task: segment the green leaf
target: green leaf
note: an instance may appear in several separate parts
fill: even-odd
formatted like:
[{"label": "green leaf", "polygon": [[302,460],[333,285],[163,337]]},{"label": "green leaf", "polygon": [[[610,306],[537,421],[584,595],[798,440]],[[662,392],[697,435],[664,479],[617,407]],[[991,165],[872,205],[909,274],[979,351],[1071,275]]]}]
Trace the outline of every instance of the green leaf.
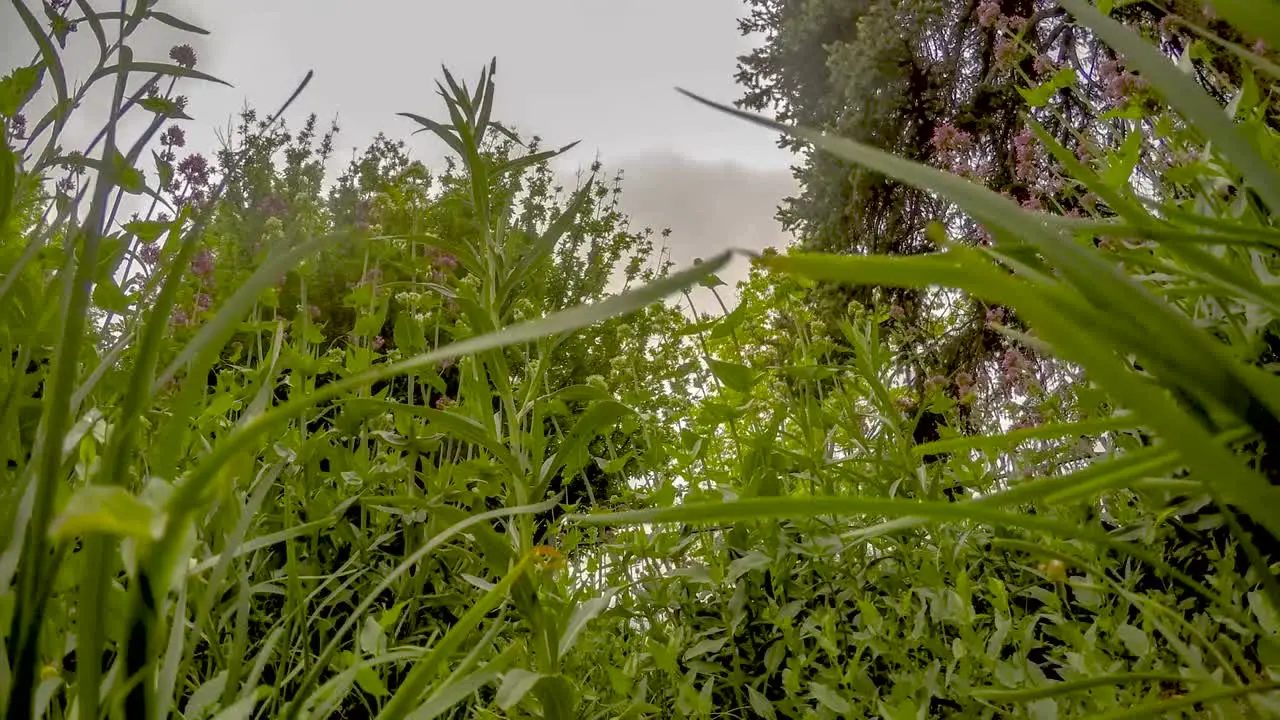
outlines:
[{"label": "green leaf", "polygon": [[136,195],[143,193],[146,189],[145,179],[141,171],[131,166],[123,155],[117,151],[112,158],[111,171],[112,180],[123,190],[127,193]]},{"label": "green leaf", "polygon": [[90,76],[89,83],[115,74],[123,69],[126,72],[133,72],[150,73],[173,77],[201,80],[232,87],[229,83],[203,72],[173,64],[145,61],[131,61],[123,65],[119,64],[101,68]]},{"label": "green leaf", "polygon": [[153,243],[170,230],[172,226],[172,222],[140,220],[125,223],[123,227],[127,232],[131,233],[144,243]]},{"label": "green leaf", "polygon": [[129,306],[129,298],[117,284],[114,280],[108,278],[95,283],[92,297],[96,307],[118,314],[126,312]]},{"label": "green leaf", "polygon": [[0,81],[0,115],[11,118],[26,104],[39,88],[41,74],[39,64],[15,69]]},{"label": "green leaf", "polygon": [[180,19],[168,13],[152,10],[148,14],[149,17],[171,27],[188,32],[203,35],[209,35],[208,31],[204,29]]},{"label": "green leaf", "polygon": [[163,117],[171,119],[191,120],[192,119],[185,111],[182,106],[174,100],[159,96],[150,96],[140,100],[138,104],[145,109]]},{"label": "green leaf", "polygon": [[1116,633],[1130,654],[1140,658],[1145,657],[1151,650],[1150,637],[1140,629],[1128,623],[1122,623],[1116,629]]},{"label": "green leaf", "polygon": [[140,540],[150,540],[158,537],[160,528],[160,517],[154,508],[122,487],[115,486],[89,485],[76,490],[61,513],[53,522],[48,533],[54,541],[62,541],[90,533],[122,538],[132,538]]},{"label": "green leaf", "polygon": [[573,613],[566,623],[557,645],[560,656],[564,657],[572,648],[580,634],[591,620],[595,618],[608,608],[613,598],[613,593],[609,592],[578,604]]},{"label": "green leaf", "polygon": [[749,393],[758,378],[758,374],[750,368],[744,365],[718,360],[714,358],[707,358],[708,365],[717,379],[727,387],[741,393]]},{"label": "green leaf", "polygon": [[545,676],[541,674],[522,669],[514,668],[506,672],[495,697],[495,702],[501,710],[506,711],[518,704],[533,688],[536,683]]},{"label": "green leaf", "polygon": [[1073,68],[1061,68],[1048,80],[1031,89],[1017,88],[1019,92],[1030,107],[1041,107],[1048,103],[1054,93],[1074,85],[1077,78]]},{"label": "green leaf", "polygon": [[711,638],[702,640],[690,647],[682,656],[683,661],[687,661],[701,657],[705,655],[719,653],[727,643],[729,638],[725,637]]},{"label": "green leaf", "polygon": [[845,715],[852,711],[852,705],[835,691],[827,685],[817,682],[811,682],[809,685],[811,696],[828,709],[841,715]]},{"label": "green leaf", "polygon": [[754,712],[767,720],[776,720],[776,712],[771,702],[761,693],[753,687],[749,686],[747,688],[749,704]]}]

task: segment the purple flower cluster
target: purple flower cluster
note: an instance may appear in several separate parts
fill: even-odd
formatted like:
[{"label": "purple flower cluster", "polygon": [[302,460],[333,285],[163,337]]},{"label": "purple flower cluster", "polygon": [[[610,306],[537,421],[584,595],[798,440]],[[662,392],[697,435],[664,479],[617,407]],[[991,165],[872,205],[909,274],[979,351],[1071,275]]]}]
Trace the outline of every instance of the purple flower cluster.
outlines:
[{"label": "purple flower cluster", "polygon": [[1001,324],[1005,321],[1006,315],[1004,308],[1000,307],[992,307],[987,310],[985,317],[987,327],[998,324]]},{"label": "purple flower cluster", "polygon": [[208,250],[201,249],[196,253],[191,262],[191,270],[194,275],[202,279],[207,280],[212,277],[215,270],[215,264],[213,256]]},{"label": "purple flower cluster", "polygon": [[955,379],[958,393],[961,397],[968,395],[974,392],[975,380],[974,376],[970,373],[966,372],[961,372],[957,374]]},{"label": "purple flower cluster", "polygon": [[971,134],[957,127],[950,122],[944,122],[935,128],[931,139],[931,143],[943,165],[952,172],[960,173],[968,166],[967,157],[974,145],[974,140]]},{"label": "purple flower cluster", "polygon": [[193,48],[190,45],[185,44],[172,47],[169,53],[169,57],[179,66],[189,69],[194,68],[197,62],[197,56]]},{"label": "purple flower cluster", "polygon": [[178,173],[192,188],[201,188],[206,186],[210,181],[211,168],[206,158],[197,152],[183,159],[176,168]]},{"label": "purple flower cluster", "polygon": [[1108,59],[1098,63],[1098,81],[1102,84],[1106,97],[1117,103],[1130,99],[1146,89],[1147,85],[1145,80],[1135,74],[1123,70],[1120,66],[1119,62],[1113,59]]},{"label": "purple flower cluster", "polygon": [[1030,128],[1024,128],[1014,139],[1016,161],[1015,166],[1015,175],[1019,180],[1029,183],[1034,182],[1038,173],[1036,148],[1034,144],[1035,136]]},{"label": "purple flower cluster", "polygon": [[178,148],[184,148],[186,143],[185,132],[180,126],[173,125],[168,127],[161,136],[160,140],[161,144],[167,147]]},{"label": "purple flower cluster", "polygon": [[990,29],[996,27],[1001,14],[1001,9],[999,0],[982,0],[977,7],[976,11],[979,25],[984,28]]},{"label": "purple flower cluster", "polygon": [[1001,360],[1001,371],[1005,384],[1012,390],[1025,392],[1027,388],[1027,383],[1032,371],[1031,362],[1018,349],[1011,349],[1006,351]]}]

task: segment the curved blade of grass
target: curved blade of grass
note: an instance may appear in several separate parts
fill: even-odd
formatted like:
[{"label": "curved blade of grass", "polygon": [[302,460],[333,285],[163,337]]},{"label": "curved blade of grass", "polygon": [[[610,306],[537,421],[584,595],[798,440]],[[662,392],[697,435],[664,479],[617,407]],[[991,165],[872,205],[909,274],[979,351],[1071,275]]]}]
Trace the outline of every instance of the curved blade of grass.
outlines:
[{"label": "curved blade of grass", "polygon": [[431,424],[437,426],[447,434],[485,449],[515,477],[523,477],[525,472],[520,463],[507,447],[487,429],[476,421],[458,414],[440,411],[425,406],[362,398],[353,398],[346,401],[344,405],[354,409],[378,412],[404,412],[424,418]]},{"label": "curved blade of grass", "polygon": [[1050,424],[1015,430],[1000,435],[986,436],[965,436],[945,439],[915,446],[912,451],[918,455],[931,455],[940,453],[979,449],[986,450],[1012,451],[1017,445],[1027,440],[1038,439],[1051,439],[1073,435],[1093,435],[1117,430],[1134,429],[1139,425],[1132,416],[1120,415],[1071,423]]},{"label": "curved blade of grass", "polygon": [[505,601],[515,583],[529,568],[535,556],[529,552],[496,584],[459,619],[425,656],[417,661],[391,699],[377,716],[378,720],[403,720],[419,702],[431,682],[441,670],[445,663],[469,636],[489,612]]},{"label": "curved blade of grass", "polygon": [[653,523],[697,523],[720,524],[750,521],[860,515],[905,519],[926,518],[932,521],[973,522],[1044,532],[1063,539],[1072,539],[1114,548],[1146,563],[1186,586],[1244,624],[1250,624],[1230,602],[1191,577],[1171,566],[1158,556],[1132,543],[1119,540],[1100,530],[1039,515],[1031,515],[997,509],[990,504],[973,501],[957,503],[907,500],[896,498],[877,498],[824,496],[820,497],[783,497],[751,498],[729,502],[694,503],[665,508],[654,508],[608,513],[569,516],[574,521],[587,525],[631,525]]},{"label": "curved blade of grass", "polygon": [[539,504],[499,509],[477,514],[450,526],[428,540],[384,577],[350,613],[347,619],[337,630],[296,687],[295,697],[300,699],[288,704],[281,715],[282,720],[294,720],[310,690],[321,674],[327,670],[339,646],[381,594],[412,568],[416,566],[430,553],[447,541],[472,525],[495,519],[544,512],[555,507],[557,500],[553,499]]},{"label": "curved blade of grass", "polygon": [[500,679],[502,674],[515,660],[520,649],[518,645],[512,645],[495,659],[488,662],[474,672],[458,680],[451,682],[436,692],[425,702],[408,716],[410,720],[432,720],[484,687]]},{"label": "curved blade of grass", "polygon": [[1120,23],[1107,17],[1083,0],[1062,0],[1061,4],[1082,23],[1090,28],[1104,41],[1122,54],[1130,67],[1136,70],[1161,92],[1166,101],[1218,147],[1221,153],[1234,164],[1272,213],[1280,213],[1280,171],[1266,161],[1229,116],[1200,86],[1194,78],[1178,70],[1165,55]]},{"label": "curved blade of grass", "polygon": [[998,702],[1023,702],[1060,696],[1094,688],[1132,683],[1165,681],[1186,683],[1191,682],[1213,682],[1212,678],[1200,678],[1188,677],[1173,673],[1144,672],[1102,675],[1072,680],[1056,682],[1040,687],[1007,690],[978,688],[970,691],[974,698]]},{"label": "curved blade of grass", "polygon": [[1280,689],[1280,682],[1270,682],[1238,687],[1217,689],[1190,694],[1167,700],[1111,712],[1095,716],[1095,720],[1128,720],[1138,718],[1167,717],[1174,711],[1207,703],[1275,691]]}]

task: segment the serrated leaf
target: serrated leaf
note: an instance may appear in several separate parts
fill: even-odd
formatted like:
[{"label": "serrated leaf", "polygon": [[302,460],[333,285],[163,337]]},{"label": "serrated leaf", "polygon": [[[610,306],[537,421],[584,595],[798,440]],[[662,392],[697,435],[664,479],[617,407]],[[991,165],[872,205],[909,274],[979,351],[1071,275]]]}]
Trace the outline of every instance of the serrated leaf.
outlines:
[{"label": "serrated leaf", "polygon": [[18,68],[0,80],[0,115],[7,117],[13,117],[30,99],[38,89],[41,75],[39,64],[25,67]]},{"label": "serrated leaf", "polygon": [[124,230],[131,233],[144,243],[151,243],[157,240],[169,230],[171,226],[170,222],[140,220],[128,222],[123,225]]},{"label": "serrated leaf", "polygon": [[147,110],[167,118],[174,119],[190,120],[192,119],[177,102],[171,99],[158,96],[151,96],[141,100],[138,104]]}]

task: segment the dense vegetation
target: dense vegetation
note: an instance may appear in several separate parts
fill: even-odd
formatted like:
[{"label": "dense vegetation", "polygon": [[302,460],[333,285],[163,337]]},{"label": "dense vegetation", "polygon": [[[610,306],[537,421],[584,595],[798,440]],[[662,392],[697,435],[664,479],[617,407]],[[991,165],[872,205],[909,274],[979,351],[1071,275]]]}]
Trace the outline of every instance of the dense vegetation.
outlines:
[{"label": "dense vegetation", "polygon": [[[6,718],[488,717],[603,718],[1280,717],[1280,256],[1280,13],[1273,0],[1162,3],[1007,0],[751,0],[743,29],[765,34],[760,51],[741,59],[745,108],[777,112],[786,125],[722,105],[719,111],[776,128],[795,151],[802,193],[780,211],[798,246],[758,256],[733,305],[716,275],[733,252],[678,270],[665,261],[661,234],[633,231],[619,204],[622,183],[598,165],[575,188],[560,187],[549,163],[558,153],[493,117],[496,63],[467,83],[444,71],[437,106],[403,113],[398,129],[423,131],[453,153],[444,169],[423,167],[405,142],[381,135],[332,182],[325,182],[337,130],[248,111],[215,158],[186,148],[190,86],[212,81],[186,44],[161,61],[134,57],[129,41],[146,25],[203,33],[149,1],[108,13],[83,0],[45,0],[42,14],[12,3],[39,52],[0,81],[0,537],[0,705]],[[69,118],[92,89],[113,99],[100,131],[81,152],[64,148]],[[77,87],[61,59],[69,42],[96,44],[100,57]],[[724,300],[711,315],[669,301],[699,283]]]}]

